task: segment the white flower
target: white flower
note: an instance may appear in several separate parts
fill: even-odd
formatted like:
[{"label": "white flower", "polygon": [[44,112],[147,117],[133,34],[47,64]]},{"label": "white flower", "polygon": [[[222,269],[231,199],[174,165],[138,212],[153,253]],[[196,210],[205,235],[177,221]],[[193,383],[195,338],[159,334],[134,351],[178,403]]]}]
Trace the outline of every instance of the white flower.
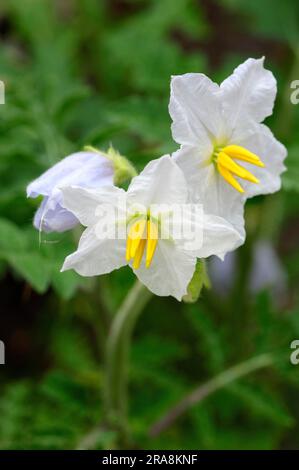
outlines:
[{"label": "white flower", "polygon": [[59,188],[60,186],[73,185],[92,188],[104,185],[112,185],[114,176],[114,166],[112,160],[102,153],[90,151],[83,151],[69,155],[60,161],[27,186],[27,197],[35,198],[41,195],[43,196],[43,200],[34,217],[34,226],[38,229],[47,232],[55,231],[60,232],[71,229],[78,224],[78,219],[69,211],[62,206],[62,195]]},{"label": "white flower", "polygon": [[206,211],[222,216],[231,222],[245,238],[243,212],[243,206],[246,199],[254,195],[271,193],[279,190],[281,184],[280,176],[284,169],[283,161],[286,156],[286,148],[275,139],[269,128],[261,123],[267,116],[271,115],[276,94],[276,81],[272,73],[264,68],[262,59],[249,59],[235,69],[234,73],[218,86],[203,74],[193,73],[172,77],[169,111],[173,121],[172,128],[173,139],[182,146],[173,156],[184,172],[195,201],[198,197],[203,203]]},{"label": "white flower", "polygon": [[[71,187],[61,188],[64,206],[74,214],[87,228],[81,237],[77,251],[66,258],[62,270],[73,269],[83,276],[92,276],[108,273],[129,263],[136,275],[156,295],[171,295],[180,300],[187,291],[187,286],[194,273],[197,257],[206,257],[213,254],[220,255],[235,248],[240,242],[240,235],[230,224],[220,217],[203,214],[199,211],[188,209],[188,188],[183,173],[170,156],[165,156],[149,163],[141,173],[132,180],[127,192],[117,187],[90,189]],[[165,221],[172,220],[172,207],[187,207],[181,219],[169,225],[169,233],[163,233]],[[183,230],[177,230],[189,225],[195,237],[191,244]],[[115,236],[124,229],[123,236]],[[112,205],[113,211],[105,210]],[[105,213],[105,224],[102,222]]]}]

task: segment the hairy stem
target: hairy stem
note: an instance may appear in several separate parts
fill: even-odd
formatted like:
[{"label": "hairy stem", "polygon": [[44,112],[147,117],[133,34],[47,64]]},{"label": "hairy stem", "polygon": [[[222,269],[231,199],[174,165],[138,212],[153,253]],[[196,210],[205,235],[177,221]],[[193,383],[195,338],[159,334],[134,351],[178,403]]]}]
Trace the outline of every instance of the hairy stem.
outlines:
[{"label": "hairy stem", "polygon": [[139,315],[153,294],[145,288],[139,281],[136,281],[118,311],[112,323],[110,332],[107,341],[106,374],[105,394],[106,414],[106,418],[109,424],[117,428],[123,435],[127,435],[127,409],[128,395],[127,391],[128,383],[128,364],[130,345],[133,328]]}]

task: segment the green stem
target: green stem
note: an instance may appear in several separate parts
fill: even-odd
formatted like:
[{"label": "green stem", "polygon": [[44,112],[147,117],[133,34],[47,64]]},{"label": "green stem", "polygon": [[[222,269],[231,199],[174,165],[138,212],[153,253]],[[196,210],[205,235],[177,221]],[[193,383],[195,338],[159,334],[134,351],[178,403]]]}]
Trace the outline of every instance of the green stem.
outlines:
[{"label": "green stem", "polygon": [[230,368],[203,384],[190,393],[171,409],[151,427],[149,434],[151,437],[155,437],[170,426],[174,421],[188,410],[192,406],[201,402],[205,398],[220,389],[228,385],[238,379],[261,368],[269,366],[274,363],[274,357],[270,354],[262,354]]},{"label": "green stem", "polygon": [[128,383],[128,364],[130,345],[133,328],[139,315],[153,294],[145,288],[138,280],[136,282],[128,294],[113,320],[110,332],[107,341],[106,374],[105,399],[106,407],[106,418],[109,424],[117,428],[123,436],[127,436],[127,409],[128,395],[127,391]]}]

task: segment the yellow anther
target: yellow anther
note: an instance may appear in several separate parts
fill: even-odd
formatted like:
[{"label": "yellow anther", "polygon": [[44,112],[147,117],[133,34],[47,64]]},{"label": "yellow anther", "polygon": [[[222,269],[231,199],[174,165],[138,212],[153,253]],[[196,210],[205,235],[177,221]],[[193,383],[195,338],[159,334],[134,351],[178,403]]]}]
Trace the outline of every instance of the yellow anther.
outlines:
[{"label": "yellow anther", "polygon": [[234,162],[227,154],[222,151],[219,154],[217,161],[220,165],[237,176],[241,178],[245,179],[253,183],[258,183],[259,181],[258,179],[247,170],[242,167]]},{"label": "yellow anther", "polygon": [[133,223],[131,227],[128,235],[127,246],[127,255],[129,259],[134,258],[141,240],[146,237],[146,219],[144,218],[145,219],[140,219]]},{"label": "yellow anther", "polygon": [[146,268],[149,268],[151,264],[157,245],[158,239],[158,227],[156,223],[151,220],[150,219],[147,223],[147,240],[146,261]]},{"label": "yellow anther", "polygon": [[221,165],[222,164],[217,163],[217,167],[220,174],[226,181],[238,191],[241,193],[244,193],[244,190],[238,182],[228,170]]},{"label": "yellow anther", "polygon": [[129,235],[128,235],[127,239],[126,250],[126,261],[129,262],[131,258],[131,239]]},{"label": "yellow anther", "polygon": [[135,221],[131,226],[127,237],[126,254],[126,259],[128,263],[133,258],[133,263],[132,265],[134,269],[139,269],[144,253],[147,244],[146,253],[145,264],[148,269],[151,264],[156,248],[158,240],[158,225],[150,219],[147,222],[146,218]]},{"label": "yellow anther", "polygon": [[139,245],[142,238],[146,238],[146,232],[145,234],[146,226],[146,219],[139,219],[131,225],[128,235],[127,239],[126,254],[126,260],[128,261],[135,256],[136,253]]},{"label": "yellow anther", "polygon": [[242,193],[245,191],[235,178],[235,176],[247,180],[252,183],[259,183],[259,179],[255,177],[252,173],[235,162],[235,160],[239,160],[261,167],[265,166],[258,156],[243,147],[236,145],[230,145],[216,149],[214,154],[215,158],[215,163],[217,164],[217,168],[222,177],[232,186],[238,191]]},{"label": "yellow anther", "polygon": [[142,238],[139,243],[137,248],[133,262],[133,267],[134,269],[138,269],[140,266],[141,261],[144,253],[146,243],[146,239],[144,238]]},{"label": "yellow anther", "polygon": [[257,155],[242,147],[237,145],[230,145],[223,148],[222,151],[228,155],[232,158],[244,161],[257,166],[261,167],[265,167],[264,163],[263,163]]}]

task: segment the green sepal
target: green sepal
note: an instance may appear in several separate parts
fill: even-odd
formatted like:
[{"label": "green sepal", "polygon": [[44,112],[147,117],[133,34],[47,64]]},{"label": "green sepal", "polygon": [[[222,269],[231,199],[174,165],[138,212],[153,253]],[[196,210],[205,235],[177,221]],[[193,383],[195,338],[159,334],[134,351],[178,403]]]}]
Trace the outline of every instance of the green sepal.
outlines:
[{"label": "green sepal", "polygon": [[117,150],[110,146],[107,152],[99,150],[94,147],[90,146],[85,146],[84,149],[86,151],[90,151],[98,153],[111,161],[113,165],[114,171],[114,181],[113,181],[116,186],[121,186],[124,182],[133,178],[137,173],[134,167],[130,161],[125,157],[120,154]]},{"label": "green sepal", "polygon": [[211,286],[210,280],[207,272],[205,260],[201,259],[198,259],[196,265],[194,273],[192,278],[187,288],[187,294],[181,299],[187,303],[195,303],[198,299],[201,293],[203,287],[210,288]]}]

